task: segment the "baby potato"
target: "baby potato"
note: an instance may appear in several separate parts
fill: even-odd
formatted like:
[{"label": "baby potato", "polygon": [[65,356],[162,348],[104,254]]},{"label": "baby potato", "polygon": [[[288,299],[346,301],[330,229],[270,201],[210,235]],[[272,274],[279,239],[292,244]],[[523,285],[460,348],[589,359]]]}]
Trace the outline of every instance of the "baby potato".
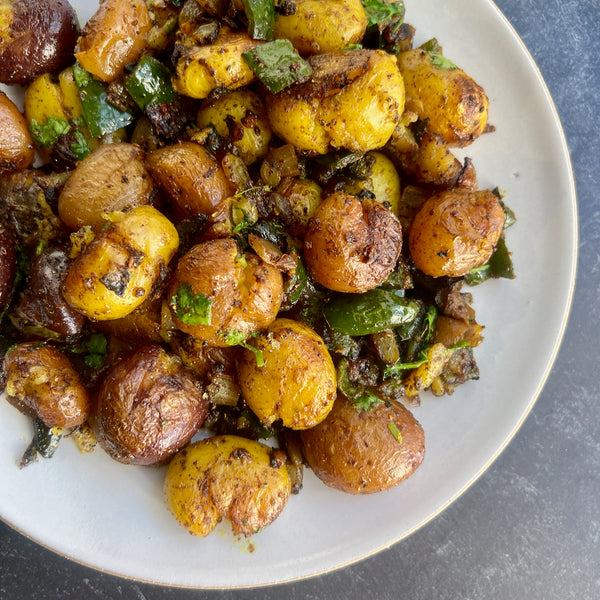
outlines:
[{"label": "baby potato", "polygon": [[336,393],[336,374],[333,362],[322,339],[308,326],[298,321],[278,317],[263,333],[256,338],[255,345],[262,354],[264,363],[260,367],[254,353],[245,349],[238,363],[238,378],[242,393],[249,407],[263,423],[269,425],[280,418],[285,427],[298,430],[310,428],[323,420],[331,411]]},{"label": "baby potato", "polygon": [[295,2],[295,12],[290,15],[279,15],[275,21],[275,38],[289,39],[300,54],[304,55],[325,53],[343,49],[353,44],[360,42],[365,32],[367,24],[367,18],[361,0],[300,0]]},{"label": "baby potato", "polygon": [[62,289],[63,296],[69,304],[92,320],[119,319],[136,309],[150,294],[154,285],[178,248],[179,238],[175,226],[157,210],[150,206],[140,206],[124,214],[96,237],[87,248],[72,264],[66,276]]},{"label": "baby potato", "polygon": [[404,86],[395,58],[383,51],[375,50],[360,50],[356,51],[341,51],[313,56],[308,59],[314,73],[308,81],[294,84],[277,94],[267,94],[266,103],[272,130],[281,138],[300,149],[313,154],[326,154],[330,147],[347,149],[357,152],[365,152],[383,147],[394,131],[404,107]]},{"label": "baby potato", "polygon": [[193,142],[182,143],[163,147],[150,153],[147,158],[147,165],[154,179],[182,212],[188,216],[194,216],[199,213],[211,215],[220,202],[234,193],[233,188],[220,165],[202,146]]},{"label": "baby potato", "polygon": [[0,91],[0,175],[4,172],[28,168],[33,164],[34,156],[34,148],[33,141],[29,132],[27,122],[17,107],[8,97],[5,93]]},{"label": "baby potato", "polygon": [[420,49],[414,49],[398,54],[398,63],[406,89],[406,100],[422,120],[427,120],[427,126],[429,130],[440,135],[448,145],[462,147],[468,145],[483,133],[487,123],[489,102],[484,89],[462,70],[440,55]]},{"label": "baby potato", "polygon": [[35,413],[48,427],[74,427],[85,422],[90,415],[91,403],[89,395],[82,383],[78,374],[68,358],[52,345],[36,342],[19,343],[5,355],[5,365],[7,377],[6,392],[10,400],[27,411]]},{"label": "baby potato", "polygon": [[288,177],[283,179],[277,189],[278,196],[277,205],[277,215],[289,225],[290,231],[302,235],[307,227],[310,219],[314,214],[322,200],[322,189],[314,180]]},{"label": "baby potato", "polygon": [[201,427],[208,412],[208,403],[195,379],[178,358],[170,355],[160,345],[146,345],[132,352],[111,368],[104,378],[99,389],[96,423],[98,441],[103,448],[113,459],[127,464],[148,465],[163,461],[185,445]]},{"label": "baby potato", "polygon": [[414,473],[423,461],[425,452],[425,442],[423,429],[410,411],[395,401],[386,402],[370,410],[358,410],[345,396],[338,396],[328,417],[317,426],[300,433],[305,459],[317,477],[330,487],[352,494],[369,494],[385,490],[397,485]]},{"label": "baby potato", "polygon": [[291,490],[290,480],[286,465],[275,466],[271,465],[271,448],[257,441],[231,435],[224,435],[198,441],[183,449],[170,460],[164,487],[167,506],[178,522],[192,534],[204,537],[208,535],[224,517],[230,521],[233,532],[237,535],[250,536],[271,523],[277,518],[287,503]]},{"label": "baby potato", "polygon": [[75,48],[75,57],[81,66],[99,80],[109,82],[117,78],[123,71],[127,64],[135,62],[140,56],[145,47],[146,35],[152,26],[152,20],[145,0],[103,0],[98,9],[85,26]]},{"label": "baby potato", "polygon": [[[168,292],[174,321],[178,329],[210,344],[217,346],[226,346],[230,344],[229,335],[249,335],[266,327],[275,319],[281,305],[283,292],[283,279],[280,271],[250,252],[241,254],[234,239],[222,238],[201,243],[190,249],[179,261],[171,281]],[[206,312],[203,319],[195,309],[196,303],[202,303]]]},{"label": "baby potato", "polygon": [[76,230],[86,225],[92,226],[97,231],[107,223],[109,213],[128,209],[148,203],[153,191],[153,182],[144,165],[144,153],[138,145],[125,143],[102,145],[79,163],[64,186],[59,196],[58,209],[60,218],[69,228]]},{"label": "baby potato", "polygon": [[312,274],[320,284],[332,290],[342,292],[361,293],[379,286],[387,279],[394,269],[400,254],[402,245],[402,230],[399,220],[391,211],[375,200],[367,198],[360,200],[356,197],[342,192],[337,192],[322,201],[309,223],[304,238],[304,254],[307,265]]},{"label": "baby potato", "polygon": [[409,248],[411,256],[418,268],[426,274],[435,277],[445,276],[458,277],[466,275],[471,269],[483,265],[489,260],[502,232],[505,219],[505,214],[497,197],[490,190],[474,191],[456,189],[439,193],[426,200],[416,215],[409,231]]},{"label": "baby potato", "polygon": [[0,222],[0,255],[2,259],[0,262],[0,316],[9,305],[13,294],[15,277],[17,265],[17,247],[15,241],[7,228]]},{"label": "baby potato", "polygon": [[238,90],[212,100],[202,106],[197,116],[197,125],[202,128],[212,125],[220,136],[231,139],[239,154],[246,165],[252,164],[259,158],[266,155],[272,135],[264,104],[257,95],[249,90]]}]

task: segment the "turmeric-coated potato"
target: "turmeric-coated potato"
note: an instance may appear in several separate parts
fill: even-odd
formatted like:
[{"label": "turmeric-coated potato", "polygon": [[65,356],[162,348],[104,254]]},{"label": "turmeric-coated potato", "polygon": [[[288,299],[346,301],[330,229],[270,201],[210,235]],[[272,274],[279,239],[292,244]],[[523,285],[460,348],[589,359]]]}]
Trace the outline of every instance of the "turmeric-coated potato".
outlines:
[{"label": "turmeric-coated potato", "polygon": [[461,69],[441,55],[420,49],[414,49],[398,54],[398,64],[405,84],[407,105],[417,112],[420,119],[427,120],[427,129],[442,136],[446,143],[460,147],[470,144],[484,131],[488,118],[488,99],[483,88]]},{"label": "turmeric-coated potato", "polygon": [[204,423],[208,410],[208,402],[192,374],[183,366],[178,358],[170,355],[159,345],[146,345],[132,352],[114,366],[104,377],[99,390],[96,423],[98,441],[106,452],[117,461],[128,464],[147,465],[163,461],[185,445]]},{"label": "turmeric-coated potato", "polygon": [[96,150],[81,161],[73,172],[60,193],[58,204],[59,217],[68,227],[76,230],[88,224],[98,231],[107,221],[111,212],[120,211],[149,203],[153,188],[153,182],[144,165],[144,154],[140,147],[133,144],[120,143],[102,145]]},{"label": "turmeric-coated potato", "polygon": [[295,2],[295,13],[288,15],[279,15],[275,21],[275,38],[289,39],[301,55],[320,54],[344,49],[352,44],[360,42],[365,32],[367,24],[367,18],[361,0],[300,0]]},{"label": "turmeric-coated potato", "polygon": [[268,426],[280,418],[285,427],[299,430],[312,427],[323,420],[332,408],[336,393],[336,373],[332,360],[322,339],[308,326],[298,321],[278,317],[253,343],[262,354],[262,361],[251,351],[245,349],[238,364],[238,377],[243,396],[251,410]]},{"label": "turmeric-coated potato", "polygon": [[412,259],[420,270],[433,277],[447,276],[458,277],[466,275],[471,269],[483,265],[489,260],[501,234],[505,219],[505,214],[497,197],[490,190],[472,191],[456,189],[442,192],[431,197],[424,203],[416,215],[409,231],[409,248]]},{"label": "turmeric-coated potato", "polygon": [[271,523],[277,518],[287,503],[291,490],[290,478],[284,461],[280,463],[271,461],[272,449],[256,441],[236,436],[228,435],[214,437],[193,443],[182,450],[171,459],[164,486],[168,508],[180,524],[193,534],[204,537],[208,535],[223,518],[230,521],[233,532],[238,535],[250,536]]},{"label": "turmeric-coated potato", "polygon": [[412,475],[422,462],[425,454],[425,439],[422,427],[410,412],[402,405],[394,401],[383,403],[370,410],[360,410],[343,396],[338,396],[331,412],[325,420],[314,428],[301,432],[302,447],[305,458],[317,477],[329,486],[350,494],[369,494],[389,489]]},{"label": "turmeric-coated potato", "polygon": [[199,213],[211,215],[220,202],[234,193],[233,188],[220,165],[202,146],[193,142],[182,143],[164,147],[151,152],[147,158],[147,165],[153,177],[184,215],[189,216],[194,216]]},{"label": "turmeric-coated potato", "polygon": [[283,282],[281,272],[252,253],[240,253],[234,239],[224,238],[200,243],[188,251],[179,261],[168,290],[168,297],[177,328],[196,338],[217,346],[225,346],[235,343],[234,339],[240,336],[245,337],[268,326],[276,317],[282,302]]},{"label": "turmeric-coated potato", "polygon": [[17,107],[8,97],[5,93],[0,91],[0,174],[4,172],[28,168],[32,165],[34,158],[34,145],[25,119]]},{"label": "turmeric-coated potato", "polygon": [[126,65],[136,61],[140,56],[145,47],[146,35],[152,26],[152,20],[145,0],[103,0],[98,9],[85,26],[77,42],[75,50],[75,57],[81,66],[101,81],[110,82],[117,78],[123,71]]},{"label": "turmeric-coated potato", "polygon": [[124,213],[94,239],[82,254],[74,262],[67,273],[62,290],[65,301],[92,320],[118,319],[127,315],[144,302],[178,248],[179,238],[176,228],[168,219],[152,206],[138,206],[128,213]]},{"label": "turmeric-coated potato", "polygon": [[357,293],[361,293],[379,286],[387,279],[394,269],[400,254],[402,245],[402,230],[398,218],[387,208],[375,200],[367,198],[360,200],[356,197],[342,192],[336,192],[321,203],[310,220],[305,234],[304,247],[304,254],[308,268],[320,284],[334,291]]},{"label": "turmeric-coated potato", "polygon": [[6,354],[5,365],[7,375],[6,392],[9,399],[19,407],[38,416],[49,427],[74,427],[85,422],[90,415],[91,403],[89,395],[82,383],[77,372],[67,357],[54,346],[37,342],[19,343]]},{"label": "turmeric-coated potato", "polygon": [[287,142],[308,153],[325,154],[331,148],[344,148],[357,152],[365,152],[385,146],[400,119],[404,106],[404,86],[395,57],[381,50],[358,50],[354,51],[341,51],[312,56],[308,60],[314,72],[309,81],[294,84],[276,94],[267,94],[266,99],[267,108],[273,131]]},{"label": "turmeric-coated potato", "polygon": [[212,125],[220,136],[230,139],[244,162],[249,165],[267,153],[272,134],[264,104],[256,94],[249,90],[238,90],[212,100],[202,106],[197,116],[197,125],[202,128]]}]

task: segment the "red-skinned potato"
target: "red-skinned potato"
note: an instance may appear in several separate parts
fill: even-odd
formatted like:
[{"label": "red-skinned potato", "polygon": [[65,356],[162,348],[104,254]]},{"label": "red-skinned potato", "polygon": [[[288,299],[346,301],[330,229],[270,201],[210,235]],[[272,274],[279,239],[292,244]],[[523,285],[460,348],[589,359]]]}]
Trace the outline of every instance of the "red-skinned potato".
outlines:
[{"label": "red-skinned potato", "polygon": [[4,93],[0,91],[0,174],[4,172],[28,168],[33,164],[34,156],[34,148],[33,141],[29,132],[26,120],[17,107]]},{"label": "red-skinned potato", "polygon": [[0,315],[9,303],[12,297],[17,258],[16,247],[15,241],[7,228],[0,222],[0,256],[2,259],[0,262]]},{"label": "red-skinned potato", "polygon": [[0,82],[7,84],[26,84],[45,72],[56,73],[71,64],[73,60],[73,52],[79,31],[79,27],[75,11],[67,0],[16,0],[5,6],[6,2],[2,3],[0,15]]},{"label": "red-skinned potato", "polygon": [[136,61],[140,56],[145,46],[146,35],[152,26],[152,21],[145,0],[104,0],[96,12],[85,26],[75,48],[75,56],[81,66],[101,81],[109,82],[117,78],[123,71],[126,65]]},{"label": "red-skinned potato", "polygon": [[117,461],[129,464],[146,465],[161,462],[173,454],[188,442],[202,425],[207,415],[208,403],[194,377],[182,365],[179,359],[168,354],[159,345],[148,345],[140,348],[128,355],[105,375],[98,394],[96,426],[100,444],[109,455]]},{"label": "red-skinned potato", "polygon": [[49,427],[73,427],[84,423],[90,415],[91,405],[88,393],[69,359],[56,348],[48,344],[33,342],[19,344],[6,354],[5,365],[7,375],[6,392],[9,399],[19,407],[34,413]]},{"label": "red-skinned potato", "polygon": [[338,395],[332,410],[326,419],[315,427],[301,432],[302,447],[305,458],[314,472],[326,485],[351,494],[369,494],[389,489],[412,475],[424,459],[425,439],[422,427],[404,406],[394,401],[386,402],[370,410],[359,410],[344,396]]}]

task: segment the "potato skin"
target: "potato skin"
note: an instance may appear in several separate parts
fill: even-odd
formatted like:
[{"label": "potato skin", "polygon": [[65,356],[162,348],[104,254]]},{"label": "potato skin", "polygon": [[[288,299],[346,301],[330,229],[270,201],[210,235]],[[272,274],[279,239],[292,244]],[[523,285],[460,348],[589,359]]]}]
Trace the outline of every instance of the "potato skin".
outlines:
[{"label": "potato skin", "polygon": [[[15,0],[10,9],[12,19],[9,25],[0,23],[0,82],[7,84],[27,84],[39,75],[49,72],[56,73],[72,63],[73,51],[79,32],[78,20],[74,9],[67,0]],[[2,30],[8,25],[7,30]]]},{"label": "potato skin", "polygon": [[125,214],[97,236],[71,266],[65,279],[62,290],[64,298],[69,304],[92,320],[118,319],[130,313],[149,297],[152,288],[178,248],[179,238],[175,226],[157,210],[150,206],[140,206]]},{"label": "potato skin", "polygon": [[172,200],[184,215],[193,216],[199,213],[211,215],[219,203],[234,193],[232,187],[219,163],[200,145],[193,142],[184,142],[179,144],[164,147],[151,152],[147,158],[147,165],[154,179]]},{"label": "potato skin", "polygon": [[366,30],[367,20],[361,0],[300,0],[295,3],[295,12],[291,15],[279,15],[275,22],[275,38],[288,38],[300,54],[305,55],[325,53],[343,49],[361,40]]},{"label": "potato skin", "polygon": [[34,145],[25,119],[14,103],[7,97],[5,93],[0,91],[0,173],[27,168],[33,164],[34,156]]},{"label": "potato skin", "polygon": [[8,397],[19,405],[33,412],[49,427],[74,427],[85,422],[90,415],[91,403],[89,395],[69,359],[55,347],[37,342],[20,343],[6,354],[5,361],[7,376],[6,390]]},{"label": "potato skin", "polygon": [[145,46],[146,34],[152,26],[152,21],[145,0],[103,0],[96,12],[85,25],[75,47],[75,57],[82,67],[101,81],[109,82],[117,78],[123,71],[126,65],[136,61],[140,56]]},{"label": "potato skin", "polygon": [[249,407],[265,424],[269,425],[280,418],[284,426],[298,430],[313,427],[327,416],[332,408],[336,392],[336,375],[333,362],[322,339],[312,329],[300,322],[284,318],[277,318],[256,340],[255,345],[263,353],[264,365],[258,367],[255,354],[245,349],[238,363],[238,380],[244,397]]},{"label": "potato skin", "polygon": [[[369,411],[358,410],[347,398],[339,395],[329,416],[314,428],[301,432],[302,447],[305,458],[317,477],[330,487],[352,494],[369,494],[385,490],[395,486],[413,474],[424,459],[425,445],[423,429],[410,412],[402,405],[394,401],[387,402]],[[389,428],[392,423],[396,426],[401,437],[399,442]]]},{"label": "potato skin", "polygon": [[153,182],[144,165],[144,153],[138,145],[125,143],[102,145],[79,163],[64,186],[59,196],[58,209],[60,218],[69,228],[76,230],[86,225],[91,226],[98,231],[107,221],[105,215],[112,212],[128,209],[148,203],[153,190]]},{"label": "potato skin", "polygon": [[106,452],[117,461],[128,464],[147,465],[161,462],[173,454],[188,442],[202,425],[208,412],[208,402],[194,379],[177,358],[168,354],[159,345],[146,345],[134,351],[113,367],[105,376],[99,389],[96,424],[99,442]]},{"label": "potato skin", "polygon": [[0,314],[1,316],[10,302],[13,292],[16,269],[17,258],[16,245],[13,237],[4,225],[0,222]]},{"label": "potato skin", "polygon": [[368,198],[361,201],[357,197],[341,192],[336,192],[322,202],[309,222],[304,241],[304,254],[308,267],[315,278],[320,284],[335,291],[357,293],[362,293],[381,285],[393,271],[400,254],[402,245],[402,230],[399,220],[391,211],[376,201]]},{"label": "potato skin", "polygon": [[440,57],[419,48],[398,54],[398,63],[405,85],[407,102],[418,114],[419,118],[428,121],[427,126],[429,130],[440,135],[451,146],[463,147],[474,141],[484,130],[487,123],[489,102],[484,89],[460,68],[449,68],[439,65]]},{"label": "potato skin", "polygon": [[455,189],[437,194],[428,199],[422,206],[414,219],[409,232],[409,248],[411,256],[419,269],[428,275],[435,277],[445,276],[456,277],[464,276],[473,268],[483,265],[489,260],[501,234],[505,219],[505,214],[496,196],[490,190],[472,191]]},{"label": "potato skin", "polygon": [[179,522],[192,534],[206,537],[223,518],[228,519],[235,534],[249,536],[271,523],[278,517],[288,501],[291,490],[289,475],[285,465],[271,467],[270,448],[258,442],[237,436],[217,436],[190,444],[170,460],[164,487],[167,507]]},{"label": "potato skin", "polygon": [[169,300],[175,296],[180,286],[187,283],[191,286],[194,295],[202,293],[212,302],[210,324],[188,324],[174,316],[174,321],[179,329],[198,339],[217,346],[228,346],[225,336],[230,332],[240,332],[248,335],[264,328],[274,320],[281,305],[283,290],[283,279],[279,270],[261,260],[258,256],[249,253],[239,256],[236,242],[228,237],[201,243],[195,246],[180,259],[170,284],[168,294]]}]

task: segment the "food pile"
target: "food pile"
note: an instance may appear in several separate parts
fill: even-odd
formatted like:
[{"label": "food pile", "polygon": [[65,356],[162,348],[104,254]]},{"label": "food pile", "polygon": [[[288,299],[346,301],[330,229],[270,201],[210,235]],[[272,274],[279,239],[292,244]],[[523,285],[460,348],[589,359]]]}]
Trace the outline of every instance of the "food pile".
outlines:
[{"label": "food pile", "polygon": [[484,339],[466,287],[493,277],[515,277],[503,234],[514,218],[496,190],[479,189],[474,162],[455,158],[450,149],[463,148],[494,128],[488,125],[488,100],[482,87],[444,55],[435,38],[416,48],[402,0],[104,0],[82,30],[68,0],[16,0],[0,4],[0,82],[24,86],[24,113],[3,92],[0,96],[0,303],[3,362],[1,380],[8,401],[33,419],[34,437],[19,464],[51,456],[62,438],[73,438],[85,452],[98,443],[114,460],[133,465],[167,465],[165,491],[168,508],[188,531],[204,537],[225,517],[237,534],[250,535],[274,520],[301,485],[306,464],[326,485],[355,495],[390,489],[411,475],[424,459],[424,432],[413,413],[424,390],[440,396],[479,376],[473,350]]}]

